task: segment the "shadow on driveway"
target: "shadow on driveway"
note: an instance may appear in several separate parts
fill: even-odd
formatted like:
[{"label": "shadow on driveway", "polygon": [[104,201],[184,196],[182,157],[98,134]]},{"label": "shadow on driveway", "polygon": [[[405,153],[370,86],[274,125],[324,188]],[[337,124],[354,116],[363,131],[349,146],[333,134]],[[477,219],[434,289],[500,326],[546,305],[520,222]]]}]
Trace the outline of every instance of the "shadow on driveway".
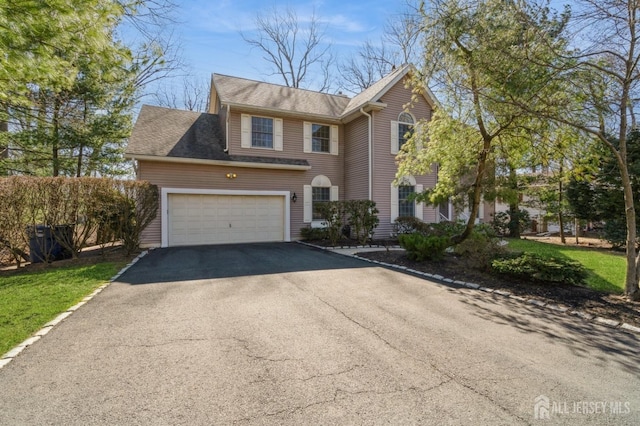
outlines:
[{"label": "shadow on driveway", "polygon": [[240,244],[176,247],[152,250],[144,257],[122,275],[116,281],[133,285],[235,277],[305,271],[372,267],[369,263],[295,243],[257,243],[255,244]]}]

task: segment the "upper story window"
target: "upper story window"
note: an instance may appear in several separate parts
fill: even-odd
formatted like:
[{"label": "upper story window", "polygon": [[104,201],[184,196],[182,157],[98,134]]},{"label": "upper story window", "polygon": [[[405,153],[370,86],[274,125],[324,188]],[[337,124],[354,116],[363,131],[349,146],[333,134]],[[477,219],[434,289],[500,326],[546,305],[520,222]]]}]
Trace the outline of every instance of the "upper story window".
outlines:
[{"label": "upper story window", "polygon": [[339,137],[339,129],[337,125],[330,125],[307,122],[303,122],[303,153],[323,153],[327,154],[338,155]]},{"label": "upper story window", "polygon": [[246,114],[241,114],[241,147],[249,149],[251,148],[268,149],[279,151],[283,151],[283,119],[257,116],[253,116]]},{"label": "upper story window", "polygon": [[414,127],[415,121],[413,117],[410,113],[406,112],[401,112],[398,117],[398,150],[402,147],[412,135]]},{"label": "upper story window", "polygon": [[319,152],[330,153],[330,126],[317,124],[312,124],[312,152]]},{"label": "upper story window", "polygon": [[269,118],[252,116],[251,119],[252,128],[251,133],[251,146],[261,148],[273,148],[273,119]]}]

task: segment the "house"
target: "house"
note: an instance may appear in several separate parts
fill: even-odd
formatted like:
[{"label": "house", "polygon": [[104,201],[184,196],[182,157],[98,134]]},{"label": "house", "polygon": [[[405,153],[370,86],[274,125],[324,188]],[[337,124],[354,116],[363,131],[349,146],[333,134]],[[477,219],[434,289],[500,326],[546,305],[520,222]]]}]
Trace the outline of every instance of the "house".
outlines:
[{"label": "house", "polygon": [[393,185],[397,168],[395,157],[408,132],[419,119],[430,119],[435,104],[433,96],[426,86],[412,103],[412,90],[406,83],[414,67],[406,65],[396,69],[353,98],[288,87],[218,74],[212,76],[209,113],[199,113],[143,105],[131,136],[125,155],[137,162],[137,178],[158,185],[161,191],[160,213],[142,235],[144,246],[169,246],[242,242],[287,241],[299,239],[301,228],[322,226],[322,218],[315,213],[314,205],[332,200],[369,199],[376,201],[380,222],[373,238],[389,238],[395,218],[401,215],[412,215],[426,222],[437,222],[443,218],[442,211],[406,199],[409,193],[436,185],[436,174],[407,177],[401,186]]}]

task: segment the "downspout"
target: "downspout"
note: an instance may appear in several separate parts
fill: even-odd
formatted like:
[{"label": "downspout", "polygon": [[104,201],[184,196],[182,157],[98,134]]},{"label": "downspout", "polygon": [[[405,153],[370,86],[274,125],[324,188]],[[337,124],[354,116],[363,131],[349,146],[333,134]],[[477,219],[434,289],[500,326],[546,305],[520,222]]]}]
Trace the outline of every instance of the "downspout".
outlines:
[{"label": "downspout", "polygon": [[231,109],[230,105],[227,105],[227,112],[225,120],[225,147],[224,152],[227,153],[229,152],[229,125],[230,109]]},{"label": "downspout", "polygon": [[372,151],[373,147],[372,140],[372,115],[364,111],[364,107],[360,107],[360,112],[368,118],[368,163],[369,167],[368,168],[368,199],[373,201],[372,192],[372,169],[373,155]]}]

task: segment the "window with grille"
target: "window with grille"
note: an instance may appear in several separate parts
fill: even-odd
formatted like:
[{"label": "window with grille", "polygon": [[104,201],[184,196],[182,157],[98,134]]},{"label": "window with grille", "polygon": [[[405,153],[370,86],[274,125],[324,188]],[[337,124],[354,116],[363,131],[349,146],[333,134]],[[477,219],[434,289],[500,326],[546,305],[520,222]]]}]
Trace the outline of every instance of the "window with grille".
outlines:
[{"label": "window with grille", "polygon": [[259,117],[251,117],[252,123],[252,140],[251,138],[252,147],[267,148],[273,148],[273,119],[269,118]]},{"label": "window with grille", "polygon": [[404,112],[399,115],[398,120],[398,148],[400,149],[407,140],[412,136],[414,128],[414,119],[412,115],[408,113]]},{"label": "window with grille", "polygon": [[408,186],[398,186],[398,213],[400,217],[411,217],[415,216],[415,202],[409,199],[411,194],[415,193],[415,186]]},{"label": "window with grille", "polygon": [[322,205],[330,201],[330,187],[313,187],[312,190],[312,215],[313,220],[320,220],[324,219],[320,209]]},{"label": "window with grille", "polygon": [[330,126],[326,125],[312,124],[312,152],[319,152],[330,153]]}]

